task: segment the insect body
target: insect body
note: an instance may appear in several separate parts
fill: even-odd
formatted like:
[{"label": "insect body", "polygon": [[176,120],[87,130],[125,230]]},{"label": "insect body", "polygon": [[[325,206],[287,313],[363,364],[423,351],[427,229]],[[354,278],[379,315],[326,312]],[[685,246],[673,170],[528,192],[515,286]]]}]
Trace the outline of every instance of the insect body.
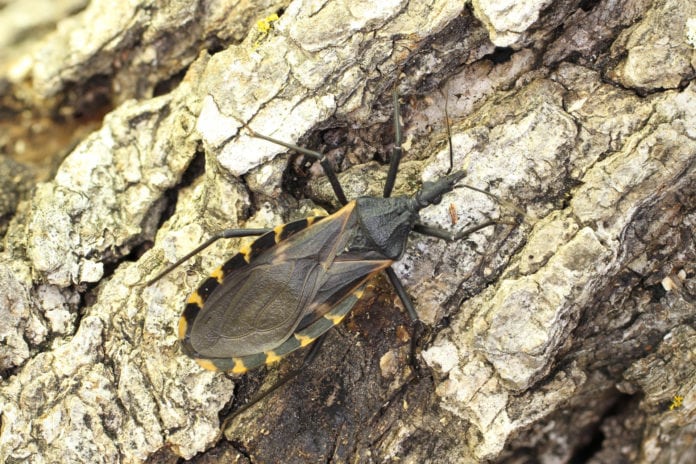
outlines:
[{"label": "insect body", "polygon": [[255,132],[245,125],[252,135],[314,157],[320,161],[342,208],[327,217],[312,217],[270,229],[231,229],[214,236],[151,280],[151,284],[220,238],[260,236],[210,275],[188,299],[178,329],[184,351],[204,368],[241,374],[249,369],[274,362],[300,347],[307,346],[341,321],[359,299],[368,279],[384,270],[413,320],[418,319],[414,306],[390,265],[404,254],[408,236],[412,231],[446,240],[458,240],[494,222],[490,221],[455,234],[420,222],[419,211],[426,206],[439,203],[443,195],[452,190],[465,175],[465,171],[456,171],[433,182],[425,182],[416,196],[390,198],[401,157],[401,130],[398,120],[398,96],[394,93],[394,126],[396,138],[382,197],[364,197],[348,202],[336,175],[327,161],[320,153],[292,145]]},{"label": "insect body", "polygon": [[341,320],[357,301],[367,280],[376,273],[387,268],[404,253],[408,236],[413,229],[419,227],[419,209],[437,202],[465,175],[462,170],[434,182],[427,182],[415,197],[380,198],[362,197],[350,202],[329,217],[310,218],[278,227],[262,236],[214,272],[189,299],[179,325],[179,333],[185,352],[206,368],[240,373],[263,364],[274,362],[295,349],[309,344]]}]

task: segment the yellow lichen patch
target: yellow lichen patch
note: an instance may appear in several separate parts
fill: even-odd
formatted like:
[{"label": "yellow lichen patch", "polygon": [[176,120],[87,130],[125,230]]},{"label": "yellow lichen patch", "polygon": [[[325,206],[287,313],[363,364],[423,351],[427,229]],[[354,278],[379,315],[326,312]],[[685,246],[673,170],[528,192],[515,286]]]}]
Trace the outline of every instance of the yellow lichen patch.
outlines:
[{"label": "yellow lichen patch", "polygon": [[262,33],[267,33],[271,30],[273,22],[279,20],[279,16],[275,13],[274,13],[262,19],[257,22],[257,29]]},{"label": "yellow lichen patch", "polygon": [[675,410],[681,408],[683,404],[684,397],[680,395],[674,395],[672,399],[672,403],[669,408],[671,410]]},{"label": "yellow lichen patch", "polygon": [[273,23],[279,20],[278,14],[274,13],[264,18],[257,21],[256,26],[259,33],[259,37],[257,39],[254,43],[253,48],[257,48],[260,44],[266,37],[273,28]]}]

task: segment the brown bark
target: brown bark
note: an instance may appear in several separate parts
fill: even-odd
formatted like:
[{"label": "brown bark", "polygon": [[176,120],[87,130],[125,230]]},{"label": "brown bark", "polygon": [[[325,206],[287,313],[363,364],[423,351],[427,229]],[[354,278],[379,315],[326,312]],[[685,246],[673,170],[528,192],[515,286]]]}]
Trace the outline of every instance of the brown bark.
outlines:
[{"label": "brown bark", "polygon": [[[0,456],[4,462],[173,462],[179,457],[202,462],[522,462],[538,460],[609,462],[693,462],[696,452],[693,443],[696,380],[694,314],[696,111],[695,69],[696,5],[678,0],[579,2],[511,2],[512,8],[500,9],[501,2],[324,2],[104,2],[56,2],[55,14],[20,20],[15,1],[0,11],[5,36],[0,36],[0,118],[4,165],[0,193],[5,240],[0,260],[0,412]],[[385,278],[376,280],[343,324],[330,332],[317,359],[296,378],[220,430],[220,416],[232,412],[301,362],[301,355],[239,378],[204,371],[179,350],[175,328],[186,298],[204,276],[238,250],[240,241],[217,244],[150,287],[142,284],[215,232],[230,227],[270,227],[338,206],[321,169],[271,143],[249,137],[240,120],[264,134],[324,152],[336,169],[349,197],[380,194],[393,141],[391,89],[400,93],[406,150],[395,193],[412,195],[423,181],[441,176],[449,167],[444,105],[448,104],[455,169],[467,169],[466,183],[497,195],[501,201],[461,187],[422,213],[424,222],[459,231],[492,218],[502,222],[453,244],[413,234],[405,257],[395,266],[425,325],[412,324]],[[518,215],[510,204],[525,211],[525,220],[509,225]]]}]

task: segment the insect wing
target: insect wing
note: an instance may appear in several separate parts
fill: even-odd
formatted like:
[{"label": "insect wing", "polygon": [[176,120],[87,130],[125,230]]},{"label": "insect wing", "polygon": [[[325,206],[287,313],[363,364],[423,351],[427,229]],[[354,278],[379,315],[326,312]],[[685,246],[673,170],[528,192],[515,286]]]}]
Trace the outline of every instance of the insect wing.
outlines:
[{"label": "insect wing", "polygon": [[[326,273],[327,277],[310,305],[309,310],[300,323],[297,330],[303,330],[316,321],[323,317],[333,320],[332,310],[338,303],[342,301],[375,274],[389,266],[393,262],[389,260],[344,260],[345,258],[338,256],[331,267]],[[338,324],[341,320],[335,320],[332,325]]]},{"label": "insect wing", "polygon": [[311,343],[343,319],[361,297],[365,283],[372,275],[387,266],[391,261],[381,262],[355,262],[345,267],[338,263],[337,270],[328,280],[328,285],[317,293],[317,297],[309,306],[309,312],[305,315],[292,335],[279,345],[270,350],[240,357],[198,359],[199,364],[208,369],[233,372],[239,374],[262,365],[276,362],[288,354]]},{"label": "insect wing", "polygon": [[[187,309],[182,319],[186,319],[185,330],[183,335],[184,345],[192,356],[202,358],[240,357],[259,353],[273,349],[290,337],[311,306],[319,290],[332,276],[326,272],[332,265],[338,251],[343,249],[348,238],[346,232],[355,222],[353,201],[339,211],[308,228],[301,230],[284,240],[282,227],[261,237],[251,245],[250,250],[244,251],[229,261],[240,260],[240,254],[249,264],[236,267],[221,277],[221,284],[207,296],[199,311]],[[258,243],[266,243],[274,235],[277,246],[259,248]]]},{"label": "insect wing", "polygon": [[318,287],[317,278],[320,271],[318,263],[308,260],[293,260],[273,264],[251,265],[227,277],[224,284],[211,294],[203,309],[194,322],[189,341],[199,356],[214,358],[218,357],[243,356],[272,349],[291,334],[301,318],[304,310],[313,298]]}]

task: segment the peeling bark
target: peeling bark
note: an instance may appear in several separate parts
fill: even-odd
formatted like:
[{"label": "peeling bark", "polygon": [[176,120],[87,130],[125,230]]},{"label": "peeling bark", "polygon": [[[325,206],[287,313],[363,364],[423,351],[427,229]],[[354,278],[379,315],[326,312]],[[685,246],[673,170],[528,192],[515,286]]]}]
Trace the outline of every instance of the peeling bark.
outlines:
[{"label": "peeling bark", "polygon": [[[0,110],[1,140],[0,231],[6,230],[0,261],[0,457],[3,462],[173,462],[179,457],[199,462],[507,462],[587,460],[591,462],[693,462],[696,391],[695,333],[696,107],[696,4],[671,0],[578,2],[369,2],[108,2],[55,2],[56,9],[30,19],[19,16],[18,1],[0,10]],[[233,227],[272,227],[338,205],[320,167],[275,145],[249,136],[241,121],[259,132],[326,153],[350,197],[380,194],[393,141],[391,89],[401,94],[406,153],[394,193],[411,196],[423,181],[439,177],[450,167],[444,109],[447,103],[455,168],[467,170],[466,183],[502,198],[502,202],[461,187],[422,212],[423,222],[458,231],[493,218],[503,222],[453,244],[413,234],[405,257],[395,266],[426,328],[412,324],[386,280],[377,278],[343,324],[331,331],[318,358],[295,379],[220,429],[220,420],[301,363],[301,355],[239,378],[205,371],[179,351],[175,328],[186,297],[205,275],[238,250],[240,240],[218,243],[150,287],[142,284],[217,231]],[[525,220],[512,227],[510,203],[526,212]]]}]

